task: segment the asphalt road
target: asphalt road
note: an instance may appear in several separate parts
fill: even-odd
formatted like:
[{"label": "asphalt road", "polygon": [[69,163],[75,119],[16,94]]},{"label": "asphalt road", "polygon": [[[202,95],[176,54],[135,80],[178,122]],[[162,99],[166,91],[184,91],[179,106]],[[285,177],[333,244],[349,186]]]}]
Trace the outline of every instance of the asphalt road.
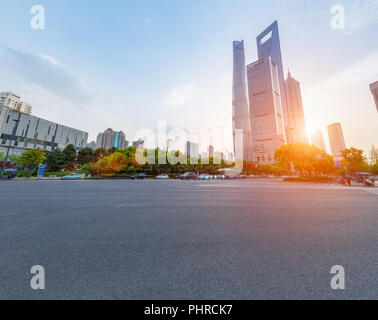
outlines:
[{"label": "asphalt road", "polygon": [[[187,181],[102,181],[0,182],[0,299],[378,299],[378,189],[291,184],[272,181],[223,181],[209,182]],[[32,265],[43,265],[46,275],[46,290],[34,291],[30,286]],[[336,291],[331,289],[331,268],[335,265],[344,266],[346,274],[346,290]]]}]

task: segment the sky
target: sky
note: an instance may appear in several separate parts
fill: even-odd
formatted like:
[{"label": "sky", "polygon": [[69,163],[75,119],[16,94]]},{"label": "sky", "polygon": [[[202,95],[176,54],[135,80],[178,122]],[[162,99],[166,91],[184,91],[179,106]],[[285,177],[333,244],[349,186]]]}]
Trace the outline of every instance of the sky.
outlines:
[{"label": "sky", "polygon": [[[232,150],[232,41],[244,39],[248,64],[257,60],[256,36],[275,20],[278,20],[284,69],[301,83],[305,114],[309,133],[320,128],[326,135],[326,126],[334,122],[341,122],[347,145],[368,151],[374,143],[378,147],[378,114],[368,85],[378,80],[378,0],[317,0],[194,0],[190,1],[168,0],[93,0],[67,1],[49,0],[0,0],[2,15],[0,22],[0,91],[13,91],[33,105],[33,115],[89,132],[89,140],[95,140],[98,133],[110,128],[124,131],[130,141],[135,141],[137,130],[149,128],[157,131],[158,121],[164,121],[171,128],[220,130],[213,144],[222,151]],[[36,4],[45,8],[45,30],[31,29],[31,9]],[[334,29],[331,23],[335,15],[331,10],[335,4],[343,7],[345,14],[344,29]]]}]

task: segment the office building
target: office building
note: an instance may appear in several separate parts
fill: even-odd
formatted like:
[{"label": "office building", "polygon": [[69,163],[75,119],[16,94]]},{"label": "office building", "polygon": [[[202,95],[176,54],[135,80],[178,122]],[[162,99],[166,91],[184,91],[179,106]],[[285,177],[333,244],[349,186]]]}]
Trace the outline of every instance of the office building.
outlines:
[{"label": "office building", "polygon": [[[236,156],[243,157],[244,160],[252,161],[250,137],[251,139],[251,129],[249,109],[247,88],[246,65],[244,45],[244,41],[235,41],[233,44],[233,132],[234,152]],[[235,130],[243,130],[243,141],[236,141],[236,137]],[[242,148],[242,150],[235,150],[236,148]]]},{"label": "office building", "polygon": [[23,113],[30,114],[32,113],[32,105],[23,101],[19,100],[22,98],[20,96],[15,94],[11,92],[1,92],[0,95],[0,107],[4,106],[9,108]]},{"label": "office building", "polygon": [[88,133],[80,130],[75,129],[59,124],[34,116],[26,114],[5,106],[0,106],[0,152],[6,152],[8,148],[11,154],[21,154],[27,150],[39,148],[48,151],[50,151],[58,148],[63,149],[68,145],[73,145],[79,150],[87,146]]},{"label": "office building", "polygon": [[126,139],[126,135],[122,131],[116,132],[112,129],[110,128],[101,133],[98,134],[96,144],[97,144],[97,148],[106,149],[116,148],[117,149],[125,149],[128,147],[128,143]]},{"label": "office building", "polygon": [[311,137],[311,143],[320,149],[326,152],[326,147],[324,138],[323,134],[321,130],[318,130],[314,132]]},{"label": "office building", "polygon": [[370,84],[370,88],[373,95],[377,110],[378,112],[378,80],[377,82]]},{"label": "office building", "polygon": [[264,163],[272,163],[275,159],[274,155],[275,151],[286,143],[284,122],[281,101],[281,94],[279,78],[279,71],[276,64],[271,57],[266,57],[255,62],[247,66],[247,71],[250,115],[251,119],[252,139],[252,149],[253,161]]},{"label": "office building", "polygon": [[292,77],[290,72],[288,72],[288,76],[285,82],[285,86],[286,94],[288,109],[289,125],[287,126],[289,132],[286,137],[287,139],[287,143],[295,143],[299,142],[308,143],[308,139],[302,99],[301,93],[300,84],[297,80]]},{"label": "office building", "polygon": [[332,155],[336,158],[340,158],[342,156],[342,152],[346,149],[346,146],[343,133],[341,124],[339,123],[330,124],[327,128]]},{"label": "office building", "polygon": [[257,43],[258,59],[261,60],[270,57],[276,66],[278,79],[278,84],[280,95],[283,116],[284,118],[285,134],[287,141],[292,141],[290,129],[290,123],[289,114],[286,96],[284,77],[282,58],[281,54],[280,41],[278,27],[278,22],[274,21],[271,25],[262,32],[257,38]]},{"label": "office building", "polygon": [[186,144],[186,149],[185,147],[186,153],[190,158],[198,158],[200,154],[199,148],[199,144],[197,143],[192,142],[188,141]]}]

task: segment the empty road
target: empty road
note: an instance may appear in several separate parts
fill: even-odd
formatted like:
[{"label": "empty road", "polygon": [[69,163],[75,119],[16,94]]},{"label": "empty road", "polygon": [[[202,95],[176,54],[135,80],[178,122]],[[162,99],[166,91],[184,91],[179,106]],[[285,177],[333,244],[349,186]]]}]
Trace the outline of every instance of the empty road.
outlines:
[{"label": "empty road", "polygon": [[[58,181],[0,182],[0,299],[378,299],[378,189],[304,184],[288,184],[273,180],[227,181]],[[345,268],[346,290],[336,291],[331,289],[331,268],[338,264]],[[45,268],[45,290],[32,290],[30,268],[39,264]]]}]

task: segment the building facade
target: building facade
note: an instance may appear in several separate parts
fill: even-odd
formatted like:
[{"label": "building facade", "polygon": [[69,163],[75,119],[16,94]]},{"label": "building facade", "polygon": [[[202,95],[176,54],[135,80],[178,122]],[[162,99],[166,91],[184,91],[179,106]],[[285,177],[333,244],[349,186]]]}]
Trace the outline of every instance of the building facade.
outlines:
[{"label": "building facade", "polygon": [[341,158],[342,156],[341,152],[342,153],[346,148],[345,140],[344,137],[342,127],[340,123],[336,123],[329,125],[327,128],[331,150],[332,155],[336,158]]},{"label": "building facade", "polygon": [[[233,113],[233,132],[234,154],[242,156],[244,160],[250,161],[252,160],[251,147],[251,129],[249,108],[247,86],[246,65],[244,43],[243,41],[235,41],[233,44]],[[243,130],[243,141],[236,141],[236,130]],[[242,150],[236,150],[236,148],[242,148]]]},{"label": "building facade", "polygon": [[290,132],[287,136],[287,142],[290,143],[298,143],[296,142],[309,143],[308,139],[305,118],[302,99],[301,93],[300,84],[297,80],[292,77],[290,72],[288,72],[288,76],[285,82],[285,86],[288,109],[289,125],[287,129]]},{"label": "building facade", "polygon": [[122,131],[117,132],[110,128],[101,133],[99,133],[97,137],[97,141],[96,142],[97,148],[106,149],[116,148],[117,149],[126,149],[128,146],[128,142],[127,142],[125,133]]},{"label": "building facade", "polygon": [[271,25],[264,30],[257,38],[257,44],[258,58],[259,60],[270,57],[276,66],[278,78],[278,86],[280,91],[280,95],[282,110],[283,118],[284,116],[285,136],[287,141],[290,142],[292,141],[290,134],[291,133],[289,129],[291,125],[290,124],[289,114],[286,96],[284,76],[282,59],[278,26],[278,22],[274,21]]},{"label": "building facade", "polygon": [[11,154],[21,154],[27,150],[39,148],[48,151],[50,151],[58,148],[62,149],[71,144],[75,146],[79,150],[87,146],[88,133],[80,130],[75,129],[59,124],[9,108],[4,106],[0,106],[0,152],[4,152],[9,148]]},{"label": "building facade", "polygon": [[192,142],[188,141],[186,144],[186,154],[191,158],[196,158],[198,159],[200,155],[199,144],[197,143]]},{"label": "building facade", "polygon": [[316,130],[311,136],[311,143],[320,149],[326,152],[326,147],[324,138],[323,134],[321,130]]},{"label": "building facade", "polygon": [[284,122],[282,109],[279,76],[279,71],[276,64],[271,57],[266,57],[255,62],[247,66],[247,71],[250,115],[252,134],[252,149],[253,161],[263,163],[273,163],[275,160],[274,154],[275,150],[286,144]]},{"label": "building facade", "polygon": [[377,82],[370,84],[370,88],[373,95],[377,110],[378,112],[378,80]]},{"label": "building facade", "polygon": [[19,100],[22,98],[20,96],[11,92],[1,92],[0,95],[0,107],[7,107],[9,108],[23,113],[30,114],[32,113],[32,105],[23,101]]}]

